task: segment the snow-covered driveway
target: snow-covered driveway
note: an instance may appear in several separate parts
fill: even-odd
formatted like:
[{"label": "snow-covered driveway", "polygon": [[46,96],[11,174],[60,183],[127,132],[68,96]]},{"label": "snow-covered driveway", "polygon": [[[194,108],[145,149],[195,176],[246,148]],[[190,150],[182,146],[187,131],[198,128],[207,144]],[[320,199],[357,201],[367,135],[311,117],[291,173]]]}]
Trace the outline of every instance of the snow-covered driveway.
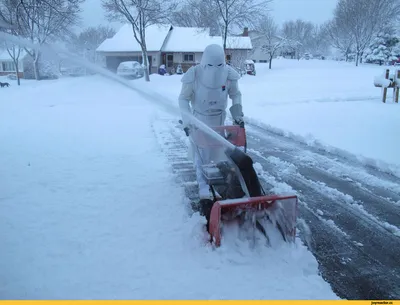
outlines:
[{"label": "snow-covered driveway", "polygon": [[300,241],[295,248],[251,250],[247,248],[223,247],[215,252],[205,245],[202,229],[203,219],[195,215],[190,218],[183,203],[184,192],[174,179],[167,156],[160,148],[160,134],[154,128],[164,115],[158,108],[127,88],[96,76],[94,77],[35,82],[24,82],[20,88],[14,85],[1,91],[0,113],[0,295],[2,299],[270,299],[337,299],[336,295],[318,273],[318,262]]},{"label": "snow-covered driveway", "polygon": [[[332,286],[335,292],[342,298],[355,300],[364,299],[397,299],[400,295],[400,267],[398,263],[398,255],[400,247],[400,178],[353,159],[349,160],[338,154],[326,152],[251,124],[247,124],[248,151],[254,162],[264,188],[268,193],[288,195],[296,194],[299,199],[299,213],[298,226],[302,239],[306,240],[319,263],[322,274]],[[162,135],[163,143],[162,147],[171,160],[172,168],[184,187],[189,200],[197,200],[197,187],[195,183],[195,173],[191,165],[186,162],[187,139],[176,120],[167,119],[162,123],[156,123],[156,128]],[[222,241],[222,249],[241,251],[243,246],[230,238]],[[311,237],[305,233],[307,228],[311,231]]]}]

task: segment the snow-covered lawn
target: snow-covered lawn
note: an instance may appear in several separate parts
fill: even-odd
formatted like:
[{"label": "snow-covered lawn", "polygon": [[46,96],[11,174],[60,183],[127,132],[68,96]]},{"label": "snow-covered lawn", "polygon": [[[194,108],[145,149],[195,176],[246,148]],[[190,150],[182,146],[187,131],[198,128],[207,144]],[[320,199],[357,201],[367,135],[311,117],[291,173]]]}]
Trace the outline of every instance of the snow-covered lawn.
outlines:
[{"label": "snow-covered lawn", "polygon": [[[383,74],[386,67],[373,65],[363,65],[356,68],[353,63],[315,60],[288,60],[282,59],[273,61],[273,69],[269,70],[267,64],[256,64],[257,73],[256,77],[247,75],[241,79],[240,84],[243,96],[244,113],[248,121],[259,124],[312,145],[318,145],[325,149],[345,154],[349,153],[368,163],[377,165],[400,174],[400,105],[392,102],[392,89],[388,89],[387,104],[381,103],[381,88],[374,87],[374,77]],[[161,77],[156,75],[152,77],[152,87],[176,100],[180,89],[180,76]]]},{"label": "snow-covered lawn", "polygon": [[[182,190],[175,182],[166,158],[161,151],[151,125],[152,121],[160,117],[172,117],[129,89],[98,76],[50,81],[23,81],[21,87],[0,88],[0,295],[2,299],[247,299],[336,299],[337,297],[319,274],[316,260],[303,245],[273,249],[262,248],[255,251],[248,249],[245,244],[226,243],[216,251],[205,245],[202,227],[204,220],[197,215],[189,217],[182,203]],[[176,97],[179,84],[179,77],[153,77],[152,86],[158,86]],[[244,93],[246,106],[253,102],[257,92],[245,86],[251,82],[246,78],[243,82]],[[246,107],[248,116],[251,108]]]}]

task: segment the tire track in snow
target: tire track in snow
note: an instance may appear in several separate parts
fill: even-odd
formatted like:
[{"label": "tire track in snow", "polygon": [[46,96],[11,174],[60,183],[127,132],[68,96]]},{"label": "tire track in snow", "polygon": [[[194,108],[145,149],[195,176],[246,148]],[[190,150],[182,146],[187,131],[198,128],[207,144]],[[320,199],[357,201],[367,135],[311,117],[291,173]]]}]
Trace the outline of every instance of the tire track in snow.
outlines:
[{"label": "tire track in snow", "polygon": [[[305,167],[297,157],[303,153],[304,147],[293,148],[297,143],[292,144],[288,153],[279,142],[279,136],[272,137],[269,135],[264,138],[249,132],[248,143],[254,161],[260,163],[268,174],[273,176],[280,182],[284,182],[297,191],[299,197],[301,217],[305,218],[312,230],[315,243],[318,244],[324,238],[320,233],[322,223],[314,224],[312,218],[326,219],[331,225],[343,231],[341,248],[346,244],[352,244],[352,252],[347,252],[345,260],[347,267],[344,272],[340,264],[343,259],[340,255],[341,250],[336,253],[337,259],[335,263],[326,258],[331,254],[323,249],[314,248],[315,253],[326,272],[328,279],[336,288],[337,284],[343,291],[337,291],[342,297],[344,292],[346,298],[353,298],[353,293],[341,285],[342,280],[350,287],[357,287],[362,299],[398,298],[400,294],[400,268],[398,262],[398,255],[400,248],[400,238],[394,235],[393,232],[398,233],[399,214],[398,207],[393,203],[378,196],[374,196],[367,192],[360,181],[349,186],[349,182],[345,179],[341,179],[315,167],[319,167],[317,161],[312,168]],[[365,211],[365,205],[369,205],[369,210],[375,211],[381,218],[392,221],[396,226],[392,227],[382,224],[375,215]],[[346,277],[338,279],[332,270],[335,265]],[[364,201],[364,207],[360,205],[354,198],[362,197]],[[332,230],[331,236],[338,231]],[[329,252],[336,252],[331,248]],[[334,265],[326,267],[328,263]]]},{"label": "tire track in snow", "polygon": [[[275,157],[295,165],[299,173],[311,180],[324,182],[332,188],[340,188],[343,193],[352,195],[354,201],[368,203],[364,207],[367,211],[398,227],[400,226],[400,207],[397,203],[400,199],[400,179],[375,170],[374,176],[371,169],[367,169],[371,172],[367,174],[362,164],[355,164],[341,158],[333,159],[329,159],[324,152],[313,152],[313,148],[293,142],[290,146],[282,142],[282,137],[276,135],[272,136],[266,132],[262,134],[258,133],[250,133],[249,140],[253,142],[253,147],[265,157]],[[389,176],[389,180],[385,179]]]},{"label": "tire track in snow", "polygon": [[[382,264],[377,260],[366,253],[359,242],[352,240],[349,235],[337,226],[332,220],[326,219],[323,215],[322,211],[311,208],[309,204],[313,195],[298,193],[299,201],[299,223],[305,221],[311,230],[312,234],[310,249],[317,258],[319,263],[323,278],[331,284],[334,290],[340,297],[348,299],[381,299],[385,297],[391,296],[396,298],[398,287],[396,281],[388,281],[387,273],[379,272]],[[273,188],[270,190],[279,193],[293,193],[296,191],[289,191],[293,188],[284,182],[278,181],[276,177],[263,170],[258,170],[262,180],[267,180]]]},{"label": "tire track in snow", "polygon": [[[291,181],[282,179],[282,167],[272,164],[258,152],[251,154],[254,161],[260,163],[264,171],[261,175],[261,182],[266,190],[276,191],[281,190],[288,192],[292,189],[297,190],[300,203],[300,218],[306,222],[312,231],[312,245],[311,250],[320,263],[320,269],[325,280],[330,282],[335,292],[342,298],[355,299],[382,299],[399,298],[399,271],[396,263],[396,257],[383,251],[388,245],[382,244],[382,234],[390,234],[385,231],[377,234],[372,228],[367,231],[375,237],[374,245],[378,248],[371,246],[367,238],[361,239],[356,238],[351,232],[354,228],[365,228],[361,218],[353,216],[345,221],[337,221],[343,214],[338,215],[333,209],[341,199],[339,194],[334,194],[330,197],[326,197],[310,185],[314,178],[298,176],[299,181]],[[186,202],[189,213],[193,213],[190,207],[190,200],[196,200],[197,194],[197,186],[195,172],[191,162],[187,158],[187,148],[186,137],[179,128],[178,124],[171,123],[169,127],[164,127],[162,132],[157,131],[159,140],[172,164],[172,168],[180,182],[184,187],[187,201]],[[267,147],[272,144],[270,140],[258,139],[253,141],[249,132],[249,148]],[[296,172],[296,167],[286,171],[286,179]],[[301,238],[306,238],[300,233]],[[395,248],[391,247],[393,253]],[[335,220],[330,219],[331,215]],[[362,232],[360,234],[368,236]],[[373,223],[372,227],[377,224]]]},{"label": "tire track in snow", "polygon": [[270,153],[277,152],[285,153],[288,162],[290,158],[298,161],[293,163],[300,163],[299,160],[301,160],[302,164],[310,168],[316,167],[335,176],[353,179],[360,182],[362,185],[375,188],[374,193],[381,193],[383,198],[390,199],[394,202],[400,201],[400,177],[377,168],[373,165],[365,164],[352,158],[348,159],[344,156],[326,151],[315,146],[311,146],[253,124],[247,124],[246,130],[249,138],[252,138],[258,142],[263,141],[263,148]]},{"label": "tire track in snow", "polygon": [[[342,203],[353,208],[352,213],[361,214],[371,222],[400,237],[400,231],[399,227],[400,221],[400,216],[398,213],[399,207],[380,198],[368,194],[362,189],[358,189],[358,186],[349,185],[345,182],[330,176],[323,172],[318,173],[312,169],[310,171],[301,171],[293,164],[275,157],[268,157],[258,151],[250,150],[250,153],[254,154],[256,158],[263,160],[269,164],[270,168],[274,167],[274,173],[284,179],[294,179],[306,184],[317,193],[324,194],[333,199],[339,199],[339,203]],[[294,169],[292,173],[282,174],[286,167]],[[364,202],[368,204],[372,201],[373,204],[367,205],[368,209],[365,209]],[[366,210],[373,210],[372,214]],[[357,196],[356,200],[353,196]]]}]

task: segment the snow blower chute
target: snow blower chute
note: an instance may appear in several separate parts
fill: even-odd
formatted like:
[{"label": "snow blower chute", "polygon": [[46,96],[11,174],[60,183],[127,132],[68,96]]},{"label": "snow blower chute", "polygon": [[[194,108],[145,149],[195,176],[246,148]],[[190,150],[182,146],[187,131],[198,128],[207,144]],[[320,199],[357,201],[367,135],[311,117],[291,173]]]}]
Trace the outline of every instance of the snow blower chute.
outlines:
[{"label": "snow blower chute", "polygon": [[214,198],[212,205],[204,214],[208,220],[208,231],[211,236],[211,240],[217,248],[221,245],[223,222],[235,219],[239,219],[241,223],[249,223],[263,234],[269,243],[269,231],[262,223],[267,222],[269,228],[277,228],[284,241],[291,243],[295,241],[296,231],[297,207],[297,195],[289,196],[267,195],[263,189],[253,166],[253,160],[246,154],[247,144],[245,129],[236,125],[211,128],[235,146],[231,149],[224,149],[220,143],[199,129],[191,130],[190,137],[197,148],[214,147],[221,147],[223,158],[202,166],[203,174],[211,188]]}]

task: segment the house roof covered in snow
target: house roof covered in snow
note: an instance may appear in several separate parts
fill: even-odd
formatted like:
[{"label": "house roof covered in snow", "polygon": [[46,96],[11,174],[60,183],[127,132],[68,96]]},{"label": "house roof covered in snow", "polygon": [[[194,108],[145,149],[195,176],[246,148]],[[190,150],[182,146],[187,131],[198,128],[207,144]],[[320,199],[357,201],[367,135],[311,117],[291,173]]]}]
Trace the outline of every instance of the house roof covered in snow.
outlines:
[{"label": "house roof covered in snow", "polygon": [[[206,47],[210,44],[216,44],[223,45],[223,41],[221,36],[209,36],[209,28],[186,27],[164,26],[152,25],[146,29],[146,35],[147,51],[177,52],[203,52]],[[126,24],[120,29],[114,37],[105,40],[97,49],[98,52],[141,52],[140,46],[133,37],[133,32],[130,24]],[[241,37],[227,36],[227,49],[242,49],[249,50],[253,48],[250,37]]]},{"label": "house roof covered in snow", "polygon": [[179,27],[173,26],[171,33],[166,38],[165,42],[162,49],[163,52],[203,52],[206,46],[212,43],[212,38],[209,34],[210,28],[184,27]]},{"label": "house roof covered in snow", "polygon": [[[134,37],[133,30],[131,24],[125,24],[113,37],[105,40],[97,49],[97,51],[102,52],[141,52],[141,48]],[[146,37],[147,51],[152,52],[156,51],[160,51],[166,37],[170,29],[170,25],[152,25],[146,28]]]},{"label": "house roof covered in snow", "polygon": [[[0,47],[0,61],[12,61],[12,57],[9,54],[7,50],[8,49],[1,49]],[[19,60],[22,60],[27,54],[25,50],[21,49],[20,52],[19,56]],[[18,55],[18,53],[15,54]],[[16,52],[18,51],[17,49]]]},{"label": "house roof covered in snow", "polygon": [[[210,28],[186,27],[179,27],[173,26],[170,35],[166,39],[165,43],[162,49],[163,52],[203,52],[206,47],[211,44],[216,44],[223,45],[223,40],[221,36],[209,36]],[[251,39],[248,37],[235,37],[227,36],[227,49],[252,49]]]}]

